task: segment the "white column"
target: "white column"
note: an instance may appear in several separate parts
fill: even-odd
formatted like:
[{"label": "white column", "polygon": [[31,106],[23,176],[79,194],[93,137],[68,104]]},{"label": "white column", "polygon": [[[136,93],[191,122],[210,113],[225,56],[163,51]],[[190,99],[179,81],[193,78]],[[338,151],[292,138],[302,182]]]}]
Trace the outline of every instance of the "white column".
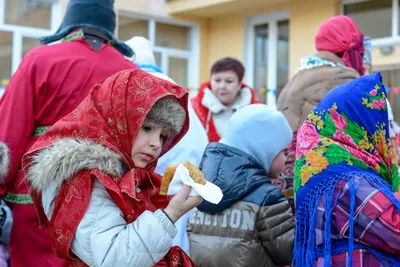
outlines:
[{"label": "white column", "polygon": [[60,1],[55,2],[57,3],[52,4],[51,9],[50,26],[51,32],[55,32],[57,30],[61,23],[63,15],[62,17],[61,14],[61,5]]},{"label": "white column", "polygon": [[268,62],[267,87],[268,91],[267,96],[267,105],[272,108],[276,108],[276,98],[275,91],[277,87],[277,68],[278,36],[278,24],[277,20],[273,20],[275,21],[270,21],[269,26],[269,41]]},{"label": "white column", "polygon": [[168,76],[169,76],[169,57],[167,53],[163,51],[162,53],[161,51],[161,67],[164,73]]},{"label": "white column", "polygon": [[5,0],[0,0],[0,25],[3,25],[5,22],[5,15],[6,11]]},{"label": "white column", "polygon": [[392,17],[392,36],[393,38],[397,38],[399,34],[399,0],[393,0]]},{"label": "white column", "polygon": [[15,31],[13,32],[12,47],[12,74],[14,74],[18,67],[22,59],[22,36],[20,31]]},{"label": "white column", "polygon": [[192,26],[190,30],[189,41],[189,48],[191,52],[191,56],[187,62],[187,84],[189,88],[193,89],[199,87],[200,83],[199,79],[200,67],[200,38],[199,27],[197,24],[196,26]]},{"label": "white column", "polygon": [[148,38],[151,43],[153,46],[154,47],[156,43],[156,21],[154,19],[150,19],[149,22],[148,37],[150,38]]},{"label": "white column", "polygon": [[244,64],[246,69],[244,78],[244,82],[249,85],[249,86],[254,87],[255,80],[254,77],[254,46],[255,32],[255,28],[254,30],[255,25],[256,24],[252,23],[251,18],[247,18],[246,23],[244,29],[244,36],[246,36],[244,50],[245,59]]}]

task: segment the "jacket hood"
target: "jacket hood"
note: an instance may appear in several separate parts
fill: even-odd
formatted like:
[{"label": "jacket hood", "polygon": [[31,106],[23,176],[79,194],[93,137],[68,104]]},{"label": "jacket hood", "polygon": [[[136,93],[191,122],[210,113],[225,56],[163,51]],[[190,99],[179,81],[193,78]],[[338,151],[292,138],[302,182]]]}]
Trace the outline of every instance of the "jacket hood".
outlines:
[{"label": "jacket hood", "polygon": [[273,160],[279,153],[288,147],[293,137],[293,134],[288,122],[282,113],[274,109],[270,109],[266,105],[260,104],[255,104],[246,106],[238,110],[231,118],[228,123],[225,135],[220,141],[222,143],[239,149],[253,156],[264,169],[266,173],[269,173]]},{"label": "jacket hood", "polygon": [[263,167],[250,155],[236,148],[220,143],[210,143],[207,147],[204,153],[200,168],[204,172],[205,179],[215,184],[221,188],[224,196],[220,203],[217,205],[204,201],[198,206],[198,210],[209,213],[216,213],[224,210],[264,184],[270,181]]},{"label": "jacket hood", "polygon": [[8,147],[5,143],[1,142],[0,143],[0,182],[4,181],[3,180],[7,175],[9,167],[9,163],[10,159],[9,154]]},{"label": "jacket hood", "polygon": [[103,146],[84,140],[62,139],[50,146],[37,152],[32,158],[31,163],[25,171],[27,180],[31,185],[32,189],[41,192],[49,187],[50,184],[59,186],[65,181],[69,179],[82,170],[98,169],[106,173],[112,177],[121,177],[124,172],[123,164],[120,155]]}]

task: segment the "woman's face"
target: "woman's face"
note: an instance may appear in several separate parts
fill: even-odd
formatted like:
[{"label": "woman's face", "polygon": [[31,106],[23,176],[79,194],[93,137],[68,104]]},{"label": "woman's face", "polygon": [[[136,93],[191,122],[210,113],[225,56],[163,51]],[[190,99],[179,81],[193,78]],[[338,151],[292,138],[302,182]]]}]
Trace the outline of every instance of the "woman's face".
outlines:
[{"label": "woman's face", "polygon": [[239,81],[237,74],[233,71],[229,70],[227,71],[223,71],[211,74],[211,91],[217,96],[221,103],[228,107],[232,106],[235,102],[241,88],[241,81]]}]

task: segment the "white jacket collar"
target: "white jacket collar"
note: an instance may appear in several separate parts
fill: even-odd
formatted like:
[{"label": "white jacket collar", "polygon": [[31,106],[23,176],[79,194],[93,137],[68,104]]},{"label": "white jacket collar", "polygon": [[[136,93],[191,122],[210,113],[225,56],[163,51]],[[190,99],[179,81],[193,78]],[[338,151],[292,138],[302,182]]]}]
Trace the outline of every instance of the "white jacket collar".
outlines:
[{"label": "white jacket collar", "polygon": [[240,108],[251,104],[252,98],[252,93],[250,88],[246,87],[240,90],[239,94],[236,99],[235,103],[229,108],[224,105],[212,91],[208,88],[205,89],[203,98],[202,99],[202,105],[207,108],[211,111],[211,113],[217,114],[223,111],[231,109],[231,110],[235,111]]}]

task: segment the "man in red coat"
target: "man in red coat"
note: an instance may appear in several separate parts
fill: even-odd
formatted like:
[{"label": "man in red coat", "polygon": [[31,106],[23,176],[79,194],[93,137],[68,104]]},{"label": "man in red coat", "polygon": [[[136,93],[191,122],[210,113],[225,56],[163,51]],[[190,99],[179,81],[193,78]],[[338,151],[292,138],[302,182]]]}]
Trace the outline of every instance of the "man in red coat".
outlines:
[{"label": "man in red coat", "polygon": [[59,29],[55,34],[41,39],[42,45],[58,41],[62,42],[52,45],[43,45],[30,51],[24,58],[0,100],[0,141],[8,147],[7,167],[3,160],[3,169],[8,171],[0,182],[0,194],[13,210],[14,223],[11,232],[10,249],[11,263],[12,267],[47,266],[60,266],[64,263],[52,250],[52,244],[48,229],[39,227],[37,216],[26,186],[23,181],[24,175],[20,168],[20,160],[24,153],[30,148],[40,135],[44,132],[53,124],[76,108],[85,97],[93,85],[119,71],[126,69],[135,68],[134,64],[126,60],[124,56],[132,57],[133,52],[129,47],[115,39],[114,35],[115,25],[115,14],[113,8],[113,0],[70,0],[65,17]]}]

